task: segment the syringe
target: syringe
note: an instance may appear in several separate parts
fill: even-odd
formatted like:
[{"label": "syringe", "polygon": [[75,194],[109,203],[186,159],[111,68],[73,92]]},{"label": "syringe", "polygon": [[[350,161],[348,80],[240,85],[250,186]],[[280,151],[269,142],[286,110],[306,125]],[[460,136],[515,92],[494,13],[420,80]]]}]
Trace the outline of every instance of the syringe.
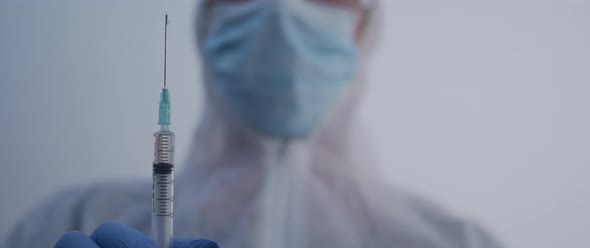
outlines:
[{"label": "syringe", "polygon": [[165,26],[164,86],[160,95],[159,110],[159,118],[158,125],[160,125],[160,130],[154,133],[155,142],[154,147],[153,178],[153,195],[152,218],[152,238],[156,243],[158,248],[170,248],[173,230],[173,212],[174,166],[175,134],[169,130],[171,110],[170,94],[166,86],[166,48],[168,17],[166,14]]}]

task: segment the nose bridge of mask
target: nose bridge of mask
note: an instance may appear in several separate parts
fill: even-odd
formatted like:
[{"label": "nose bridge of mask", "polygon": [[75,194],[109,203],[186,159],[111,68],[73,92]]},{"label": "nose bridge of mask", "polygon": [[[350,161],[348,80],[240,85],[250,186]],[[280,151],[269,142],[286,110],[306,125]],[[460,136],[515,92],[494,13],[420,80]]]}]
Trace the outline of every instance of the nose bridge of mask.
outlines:
[{"label": "nose bridge of mask", "polygon": [[279,0],[276,4],[278,7],[284,9],[283,13],[292,17],[292,21],[298,21],[300,24],[308,26],[308,29],[321,30],[333,34],[339,35],[341,39],[354,39],[354,32],[358,18],[356,14],[351,10],[342,7],[321,3],[313,2],[305,0]]},{"label": "nose bridge of mask", "polygon": [[[351,10],[340,7],[303,0],[279,0],[269,2],[269,18],[275,19],[270,21],[273,30],[269,30],[268,35],[275,35],[267,38],[288,43],[292,53],[296,53],[298,55],[293,57],[301,60],[291,61],[292,70],[304,72],[309,72],[318,70],[325,71],[325,64],[316,64],[320,61],[326,60],[313,58],[319,56],[336,56],[344,51],[340,49],[351,50],[355,50],[354,31],[356,27],[357,17]],[[326,46],[326,40],[330,40],[329,46]],[[306,75],[300,74],[299,77],[305,78]],[[312,75],[319,75],[315,71]],[[319,69],[319,67],[324,67],[324,69]],[[301,65],[306,68],[300,68]],[[329,66],[333,68],[338,68],[333,66]],[[303,62],[299,64],[296,62]]]},{"label": "nose bridge of mask", "polygon": [[213,6],[211,10],[209,23],[207,35],[211,35],[211,32],[221,28],[226,25],[240,25],[234,22],[245,21],[246,17],[250,15],[256,15],[260,18],[264,17],[269,18],[271,12],[275,18],[279,18],[284,21],[298,22],[297,25],[304,25],[308,26],[308,30],[321,30],[333,34],[338,34],[341,39],[354,39],[354,34],[359,17],[352,10],[323,3],[318,3],[305,0],[261,0],[239,3],[219,3]]}]

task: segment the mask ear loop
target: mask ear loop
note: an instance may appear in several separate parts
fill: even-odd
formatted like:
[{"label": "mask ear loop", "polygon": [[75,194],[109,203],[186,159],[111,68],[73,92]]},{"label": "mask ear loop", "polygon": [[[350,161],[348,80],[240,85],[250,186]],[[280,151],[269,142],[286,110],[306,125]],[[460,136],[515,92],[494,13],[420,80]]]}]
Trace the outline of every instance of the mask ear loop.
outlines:
[{"label": "mask ear loop", "polygon": [[361,17],[359,21],[358,26],[356,33],[357,37],[356,38],[359,43],[359,47],[366,52],[369,53],[375,46],[377,39],[379,27],[380,12],[378,8],[379,2],[378,0],[361,0]]}]

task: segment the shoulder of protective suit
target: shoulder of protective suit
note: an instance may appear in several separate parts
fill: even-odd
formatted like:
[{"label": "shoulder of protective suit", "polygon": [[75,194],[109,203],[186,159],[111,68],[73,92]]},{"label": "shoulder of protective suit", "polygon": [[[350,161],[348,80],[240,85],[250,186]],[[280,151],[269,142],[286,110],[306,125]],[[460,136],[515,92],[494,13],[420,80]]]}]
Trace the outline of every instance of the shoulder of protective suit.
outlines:
[{"label": "shoulder of protective suit", "polygon": [[497,248],[504,247],[493,236],[490,232],[474,221],[468,220],[451,213],[439,206],[418,196],[413,196],[410,203],[428,224],[446,240],[455,245],[453,247],[488,248]]},{"label": "shoulder of protective suit", "polygon": [[379,220],[388,222],[383,224],[395,230],[394,235],[383,233],[381,239],[396,239],[396,243],[403,243],[408,247],[412,247],[421,248],[425,247],[442,248],[500,248],[504,246],[497,240],[486,230],[476,223],[465,219],[453,214],[436,204],[419,195],[398,191],[391,191],[386,194],[390,196],[384,198],[390,200],[389,204],[384,205],[395,206],[386,211],[392,210],[394,212],[383,213],[379,214],[386,217]]},{"label": "shoulder of protective suit", "polygon": [[136,183],[99,183],[70,187],[47,198],[27,212],[14,227],[5,242],[5,247],[17,248],[22,247],[51,247],[59,238],[62,234],[70,230],[80,230],[88,234],[102,221],[111,217],[116,220],[118,214],[125,210],[115,211],[114,206],[110,206],[106,203],[119,199],[119,205],[124,201],[131,202],[141,199],[151,199],[151,186],[146,186],[142,182]]}]

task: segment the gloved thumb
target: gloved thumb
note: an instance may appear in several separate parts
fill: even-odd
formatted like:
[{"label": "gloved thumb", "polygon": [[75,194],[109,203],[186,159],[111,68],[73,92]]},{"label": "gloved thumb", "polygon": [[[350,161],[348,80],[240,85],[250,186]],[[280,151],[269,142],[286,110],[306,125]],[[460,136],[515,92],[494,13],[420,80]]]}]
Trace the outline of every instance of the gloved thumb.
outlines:
[{"label": "gloved thumb", "polygon": [[187,238],[174,238],[173,241],[172,247],[175,248],[219,248],[219,247],[215,242],[208,240],[203,239]]}]

